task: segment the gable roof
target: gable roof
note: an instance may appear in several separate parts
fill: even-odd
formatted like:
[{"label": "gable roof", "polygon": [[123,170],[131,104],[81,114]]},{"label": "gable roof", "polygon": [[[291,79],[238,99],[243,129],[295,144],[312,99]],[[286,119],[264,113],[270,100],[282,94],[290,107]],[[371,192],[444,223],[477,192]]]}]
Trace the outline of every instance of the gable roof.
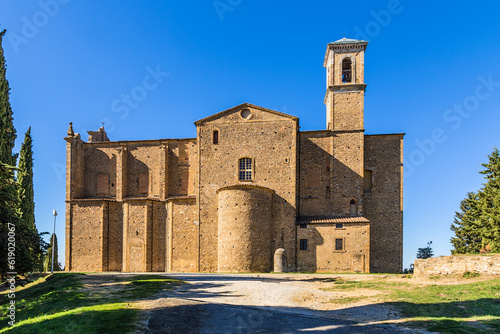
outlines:
[{"label": "gable roof", "polygon": [[231,113],[241,109],[247,108],[251,108],[256,109],[273,114],[284,117],[289,118],[293,120],[298,120],[298,117],[283,113],[273,110],[265,108],[248,103],[244,103],[225,110],[204,118],[199,120],[193,123],[197,126],[202,124],[206,122],[220,117]]}]

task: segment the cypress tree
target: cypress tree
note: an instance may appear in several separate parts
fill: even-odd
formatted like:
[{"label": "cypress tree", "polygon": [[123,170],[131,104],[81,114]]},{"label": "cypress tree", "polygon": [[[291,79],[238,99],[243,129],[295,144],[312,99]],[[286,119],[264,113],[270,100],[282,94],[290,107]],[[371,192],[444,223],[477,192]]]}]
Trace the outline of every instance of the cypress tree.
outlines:
[{"label": "cypress tree", "polygon": [[19,202],[19,210],[21,217],[26,238],[31,241],[28,245],[27,249],[34,266],[30,271],[43,271],[43,260],[44,250],[42,247],[41,237],[38,233],[35,222],[35,216],[34,211],[35,207],[34,200],[33,175],[33,154],[32,147],[31,126],[27,132],[21,148],[19,159],[17,174],[17,190]]},{"label": "cypress tree", "polygon": [[[1,276],[5,276],[7,272],[11,272],[18,271],[18,265],[23,258],[21,251],[21,260],[18,256],[17,241],[18,241],[17,228],[20,221],[18,213],[18,205],[15,187],[14,175],[16,156],[12,152],[16,138],[16,134],[13,122],[13,116],[9,99],[9,85],[6,76],[6,68],[2,44],[6,30],[0,31],[0,260],[0,272]],[[9,239],[15,238],[16,245],[16,249],[14,253],[8,253]]]},{"label": "cypress tree", "polygon": [[19,159],[17,174],[17,186],[18,196],[20,203],[20,209],[21,217],[29,226],[33,226],[36,230],[35,223],[35,219],[34,210],[35,206],[34,201],[33,176],[33,156],[32,147],[31,126],[26,133],[24,141],[21,148]]},{"label": "cypress tree", "polygon": [[6,30],[0,31],[0,162],[12,166],[16,166],[16,155],[12,153],[15,143],[16,135],[16,131],[13,124],[13,114],[10,103],[9,96],[10,91],[9,84],[6,78],[6,67],[2,43]]},{"label": "cypress tree", "polygon": [[452,255],[461,254],[479,253],[479,251],[482,246],[482,239],[480,233],[480,223],[479,219],[480,215],[480,196],[476,193],[471,192],[467,194],[467,198],[463,200],[460,205],[460,211],[455,213],[454,221],[451,226],[451,230],[456,234],[450,240],[454,248],[452,251]]},{"label": "cypress tree", "polygon": [[[30,131],[28,131],[27,136],[23,145],[24,157],[21,163],[22,171],[17,175],[21,177],[20,184],[23,188],[18,191],[14,173],[17,158],[17,154],[13,154],[16,136],[16,131],[13,124],[13,115],[9,98],[10,91],[9,84],[6,78],[6,66],[2,44],[6,31],[2,30],[0,35],[0,169],[0,256],[2,260],[0,266],[2,276],[9,271],[21,274],[35,270],[40,268],[42,249],[45,244],[36,230],[34,219],[33,189],[32,184],[33,177],[32,172],[32,149]],[[15,264],[11,267],[7,266],[7,261],[11,257]],[[10,245],[14,252],[8,252]],[[12,244],[10,244],[9,236],[12,240]]]},{"label": "cypress tree", "polygon": [[44,266],[45,271],[51,271],[52,259],[52,248],[54,248],[54,271],[58,271],[62,270],[60,265],[58,261],[58,253],[57,236],[53,233],[50,240],[49,246],[47,249],[45,257]]},{"label": "cypress tree", "polygon": [[[8,251],[9,242],[17,240],[16,228],[20,221],[19,217],[16,210],[16,199],[13,195],[12,190],[15,181],[12,179],[13,171],[13,167],[0,162],[0,257],[3,261],[0,261],[0,276],[5,277],[7,272],[12,272],[17,271],[17,265],[18,261],[16,252],[13,257]],[[11,238],[15,238],[15,240],[8,240]]]}]

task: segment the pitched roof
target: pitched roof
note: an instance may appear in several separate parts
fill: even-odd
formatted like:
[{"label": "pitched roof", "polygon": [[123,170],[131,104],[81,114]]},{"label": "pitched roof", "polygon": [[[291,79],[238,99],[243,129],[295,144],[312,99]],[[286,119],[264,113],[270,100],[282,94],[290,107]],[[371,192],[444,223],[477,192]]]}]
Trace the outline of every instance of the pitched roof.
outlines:
[{"label": "pitched roof", "polygon": [[195,125],[199,125],[206,122],[211,120],[244,108],[252,108],[267,112],[284,117],[286,117],[294,120],[298,120],[298,117],[283,113],[273,110],[265,108],[248,103],[244,103],[225,110],[199,120],[194,123]]},{"label": "pitched roof", "polygon": [[327,47],[324,60],[324,67],[328,66],[327,65],[327,61],[329,53],[331,49],[331,47],[337,49],[344,49],[342,48],[351,49],[356,49],[360,47],[364,49],[368,46],[368,41],[352,39],[349,39],[344,37],[344,38],[338,40],[334,42],[330,42],[327,46]]},{"label": "pitched roof", "polygon": [[334,42],[328,43],[331,44],[352,44],[363,43],[367,43],[367,41],[362,40],[350,39],[343,37],[343,38],[338,40]]},{"label": "pitched roof", "polygon": [[349,216],[327,215],[323,215],[321,216],[298,216],[296,219],[296,224],[325,224],[346,223],[371,223],[367,218],[360,216]]}]

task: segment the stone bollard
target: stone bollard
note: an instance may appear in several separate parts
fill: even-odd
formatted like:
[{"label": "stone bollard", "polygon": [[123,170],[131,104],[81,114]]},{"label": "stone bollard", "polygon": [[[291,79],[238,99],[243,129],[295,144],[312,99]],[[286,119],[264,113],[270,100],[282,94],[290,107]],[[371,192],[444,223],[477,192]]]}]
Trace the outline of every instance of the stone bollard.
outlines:
[{"label": "stone bollard", "polygon": [[275,251],[274,258],[274,272],[285,272],[286,268],[286,253],[284,249],[280,248]]}]

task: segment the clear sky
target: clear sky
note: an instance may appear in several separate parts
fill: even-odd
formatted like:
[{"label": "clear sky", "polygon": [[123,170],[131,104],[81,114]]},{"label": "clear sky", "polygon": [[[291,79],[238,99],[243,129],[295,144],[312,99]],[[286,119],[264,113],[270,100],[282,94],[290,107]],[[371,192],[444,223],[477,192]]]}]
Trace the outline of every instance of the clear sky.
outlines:
[{"label": "clear sky", "polygon": [[[85,140],[87,130],[97,130],[104,121],[110,140],[129,140],[196,137],[194,121],[244,102],[299,116],[302,130],[325,129],[325,70],[322,65],[327,43],[344,37],[369,40],[365,58],[365,81],[368,85],[365,100],[365,126],[367,134],[405,132],[404,227],[404,267],[409,267],[418,249],[432,239],[435,255],[450,255],[450,224],[461,200],[471,191],[477,190],[482,184],[481,166],[495,146],[500,147],[500,22],[498,18],[500,3],[493,1],[460,2],[403,0],[363,1],[265,1],[233,0],[175,1],[129,0],[87,1],[64,0],[19,1],[0,0],[0,28],[9,30],[3,44],[7,63],[15,127],[18,132],[17,151],[30,125],[34,141],[36,221],[39,231],[52,231],[52,209],[58,210],[57,229],[61,263],[64,256],[65,168],[65,135],[70,121]],[[142,82],[150,72],[156,73],[156,81]],[[127,103],[123,99],[125,95],[133,95]]]}]

